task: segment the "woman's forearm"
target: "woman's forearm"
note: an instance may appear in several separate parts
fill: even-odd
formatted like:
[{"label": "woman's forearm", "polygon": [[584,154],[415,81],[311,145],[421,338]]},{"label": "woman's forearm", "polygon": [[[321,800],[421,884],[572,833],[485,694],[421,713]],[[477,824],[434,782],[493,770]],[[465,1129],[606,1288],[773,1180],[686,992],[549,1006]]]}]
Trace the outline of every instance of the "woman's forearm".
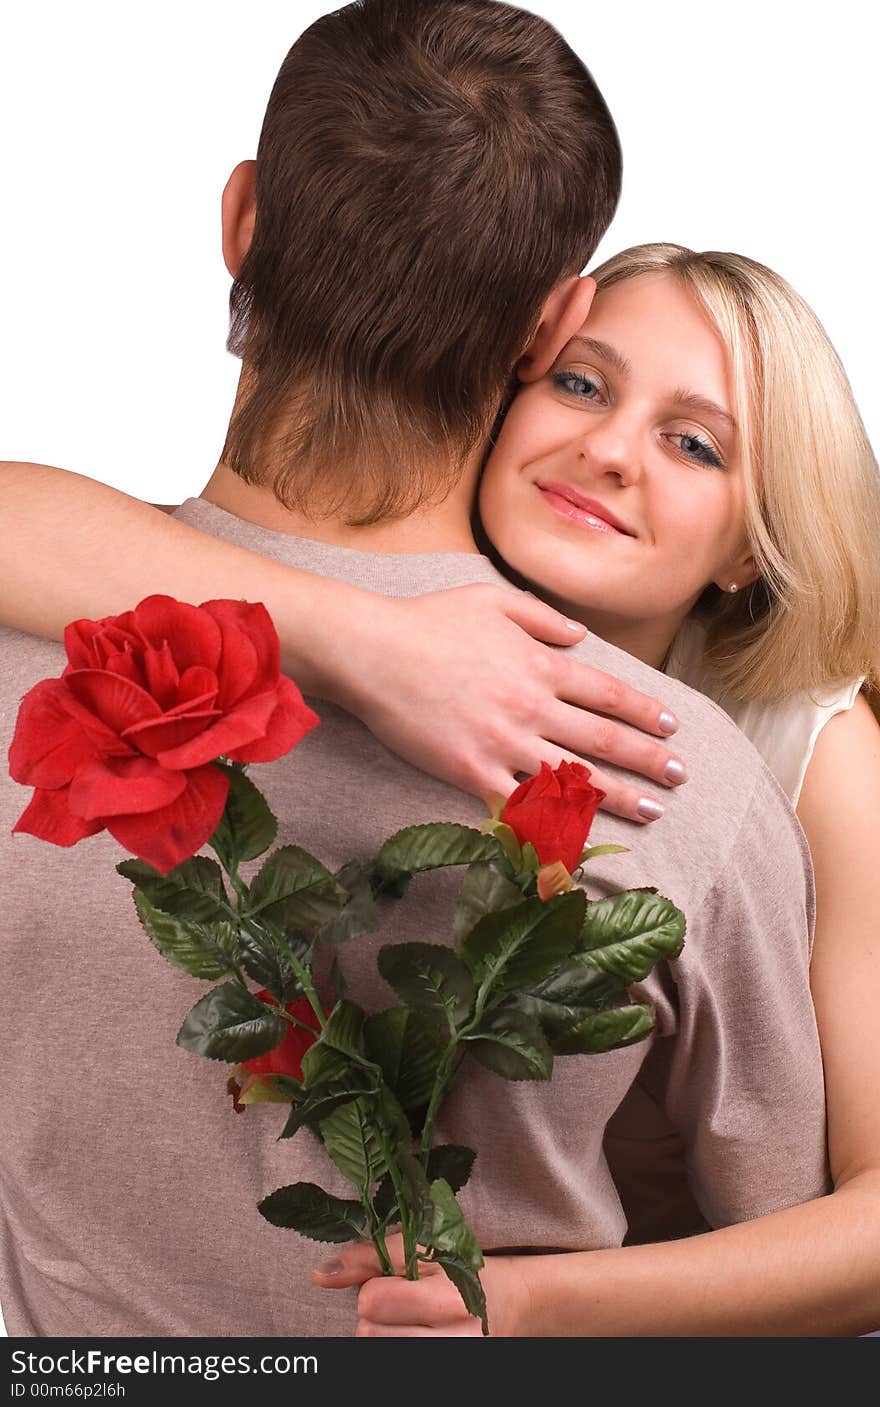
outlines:
[{"label": "woman's forearm", "polygon": [[[590,758],[600,738],[602,759],[666,786],[680,783],[665,771],[674,755],[659,741],[677,726],[660,701],[646,696],[562,650],[586,632],[547,604],[511,587],[477,582],[410,598],[387,597],[326,576],[312,574],[212,535],[90,478],[44,465],[0,462],[0,623],[59,641],[69,621],[120,614],[151,594],[165,594],[196,604],[215,597],[264,602],[278,630],[283,668],[306,694],[333,702],[359,718],[380,742],[412,765],[474,796],[507,795],[516,787],[516,773],[538,771],[541,762]],[[656,798],[593,765],[605,809],[642,824],[658,815]],[[634,727],[608,726],[609,714]]]},{"label": "woman's forearm", "polygon": [[563,1255],[522,1257],[520,1266],[529,1296],[522,1333],[534,1337],[856,1336],[880,1328],[880,1173],[870,1172],[854,1178],[831,1195],[748,1222],[677,1241]]},{"label": "woman's forearm", "polygon": [[197,604],[207,599],[229,597],[264,602],[280,633],[283,667],[306,693],[336,699],[339,673],[331,661],[342,622],[350,627],[354,611],[374,605],[377,598],[348,584],[315,576],[204,533],[150,505],[86,477],[49,466],[7,463],[0,465],[0,582],[0,623],[60,641],[67,622],[81,618],[97,619],[127,610],[149,594],[162,593]]}]

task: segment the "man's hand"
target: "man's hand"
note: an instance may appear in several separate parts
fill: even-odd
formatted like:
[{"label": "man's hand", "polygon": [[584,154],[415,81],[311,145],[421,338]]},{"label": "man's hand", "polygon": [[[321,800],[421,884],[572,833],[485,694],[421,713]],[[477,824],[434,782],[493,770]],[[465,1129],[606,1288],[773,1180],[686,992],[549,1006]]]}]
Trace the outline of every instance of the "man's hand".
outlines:
[{"label": "man's hand", "polygon": [[[467,1312],[459,1293],[440,1266],[419,1263],[419,1281],[404,1280],[402,1236],[396,1235],[386,1240],[396,1274],[384,1277],[373,1245],[363,1242],[341,1248],[337,1258],[312,1271],[314,1282],[331,1290],[359,1285],[357,1337],[413,1337],[446,1336],[483,1337],[480,1320]],[[526,1331],[529,1297],[521,1263],[528,1257],[490,1256],[479,1274],[486,1298],[490,1335],[496,1337],[523,1336]]]},{"label": "man's hand", "polygon": [[662,704],[557,647],[581,641],[585,630],[530,594],[484,584],[475,584],[401,600],[365,596],[344,639],[326,639],[327,657],[341,688],[330,697],[361,718],[382,743],[417,767],[477,797],[508,796],[517,786],[517,775],[538,773],[541,762],[588,761],[594,784],[606,793],[602,809],[643,824],[663,814],[657,797],[616,780],[601,769],[603,760],[670,787],[687,779],[683,763],[652,735],[667,736],[679,726]]}]

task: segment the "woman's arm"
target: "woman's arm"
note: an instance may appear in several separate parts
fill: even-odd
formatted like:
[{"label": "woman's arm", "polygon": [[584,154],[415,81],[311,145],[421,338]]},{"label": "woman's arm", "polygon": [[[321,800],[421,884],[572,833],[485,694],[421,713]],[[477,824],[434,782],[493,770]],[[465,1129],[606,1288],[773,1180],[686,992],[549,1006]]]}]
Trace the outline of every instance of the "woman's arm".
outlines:
[{"label": "woman's arm", "polygon": [[[0,463],[0,581],[0,623],[58,640],[71,619],[104,617],[128,609],[148,594],[163,593],[193,602],[231,596],[265,603],[280,634],[283,666],[305,693],[336,702],[358,717],[389,747],[414,765],[476,796],[511,793],[517,772],[537,772],[541,762],[597,756],[668,786],[663,772],[674,754],[638,729],[664,736],[660,703],[555,648],[583,638],[584,630],[528,594],[486,585],[474,585],[398,601],[287,566],[200,531],[154,507],[83,476],[40,464]],[[604,809],[643,823],[637,808],[646,794],[594,769],[596,784],[607,792]],[[591,710],[634,724],[631,729]]]},{"label": "woman's arm", "polygon": [[[482,1274],[495,1331],[513,1336],[852,1336],[880,1329],[880,1046],[876,1016],[880,1006],[880,950],[874,904],[880,786],[880,728],[861,695],[854,708],[831,719],[818,738],[797,809],[814,857],[817,897],[817,921],[811,975],[825,1069],[833,1194],[735,1226],[672,1242],[562,1255],[490,1258]],[[479,1335],[479,1322],[463,1313],[457,1293],[439,1273],[417,1284],[398,1279],[369,1278],[359,1298],[361,1336]],[[344,1269],[329,1276],[314,1272],[317,1283],[330,1287],[357,1283],[371,1273],[372,1247],[358,1246],[341,1252]]]}]

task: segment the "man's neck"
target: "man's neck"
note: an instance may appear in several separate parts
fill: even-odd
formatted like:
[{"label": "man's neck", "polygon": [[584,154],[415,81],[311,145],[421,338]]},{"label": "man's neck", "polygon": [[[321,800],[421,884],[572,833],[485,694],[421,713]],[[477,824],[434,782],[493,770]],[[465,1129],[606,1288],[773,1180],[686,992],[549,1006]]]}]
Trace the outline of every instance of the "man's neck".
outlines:
[{"label": "man's neck", "polygon": [[475,492],[478,464],[471,465],[444,501],[421,509],[404,518],[390,519],[361,527],[351,527],[342,517],[312,518],[284,507],[275,496],[271,489],[246,483],[221,460],[199,496],[235,516],[268,529],[341,547],[353,548],[367,552],[400,554],[461,552],[479,554],[470,526],[471,506]]}]

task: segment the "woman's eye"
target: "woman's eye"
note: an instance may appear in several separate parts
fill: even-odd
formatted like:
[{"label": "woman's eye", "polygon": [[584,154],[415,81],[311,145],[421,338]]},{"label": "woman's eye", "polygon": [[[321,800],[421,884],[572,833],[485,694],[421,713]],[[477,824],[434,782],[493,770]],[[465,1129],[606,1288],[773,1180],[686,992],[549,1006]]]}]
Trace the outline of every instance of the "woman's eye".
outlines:
[{"label": "woman's eye", "polygon": [[712,445],[707,441],[696,435],[684,433],[670,436],[672,440],[680,442],[680,449],[686,456],[696,462],[719,468],[723,467],[723,463]]},{"label": "woman's eye", "polygon": [[554,384],[576,398],[594,401],[601,398],[601,385],[591,377],[571,371],[561,371],[553,375]]}]

